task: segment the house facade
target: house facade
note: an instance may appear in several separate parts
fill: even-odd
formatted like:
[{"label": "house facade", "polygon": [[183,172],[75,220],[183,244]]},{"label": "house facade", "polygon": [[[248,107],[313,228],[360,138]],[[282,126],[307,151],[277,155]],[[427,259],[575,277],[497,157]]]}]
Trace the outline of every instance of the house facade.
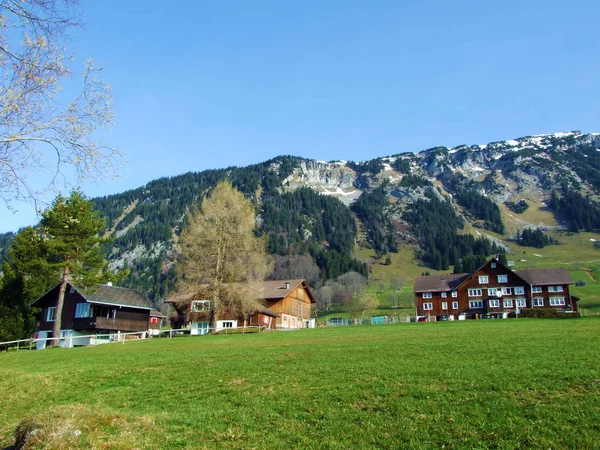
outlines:
[{"label": "house facade", "polygon": [[[79,345],[92,345],[109,342],[122,333],[148,331],[150,326],[150,313],[152,309],[151,302],[143,295],[134,290],[108,285],[97,285],[91,288],[84,289],[72,284],[67,284],[62,312],[61,329],[61,346],[68,347]],[[37,336],[41,339],[53,337],[52,332],[55,319],[59,284],[31,304],[32,307],[41,308]],[[46,341],[38,341],[38,349],[46,347]]]},{"label": "house facade", "polygon": [[568,287],[574,283],[567,270],[563,268],[512,270],[499,262],[495,257],[474,272],[467,274],[451,274],[439,276],[423,276],[415,278],[414,291],[417,317],[426,317],[432,320],[446,319],[450,320],[481,317],[506,318],[511,311],[516,313],[523,308],[553,308],[564,311],[577,311],[577,304],[570,294]]},{"label": "house facade", "polygon": [[263,283],[263,297],[265,301],[265,305],[267,309],[279,315],[276,323],[276,327],[282,329],[294,329],[311,327],[311,315],[312,305],[316,303],[316,300],[307,284],[305,280],[299,279],[286,281],[267,281]]},{"label": "house facade", "polygon": [[[255,312],[245,317],[237,316],[225,311],[218,314],[216,318],[216,331],[249,326],[259,326],[270,329],[296,329],[310,326],[311,307],[316,301],[307,284],[303,279],[286,281],[266,281],[262,283],[257,294],[257,298],[262,300],[262,304],[257,303]],[[188,324],[191,335],[200,335],[209,333],[212,310],[212,302],[208,299],[191,299],[184,297],[173,296],[165,302],[174,305],[180,314],[184,314],[184,323]]]}]

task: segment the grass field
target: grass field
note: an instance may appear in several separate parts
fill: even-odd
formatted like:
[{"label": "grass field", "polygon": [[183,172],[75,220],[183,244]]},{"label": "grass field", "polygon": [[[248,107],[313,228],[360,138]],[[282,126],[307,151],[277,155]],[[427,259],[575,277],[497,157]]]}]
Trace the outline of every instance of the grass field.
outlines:
[{"label": "grass field", "polygon": [[13,431],[24,418],[40,426],[33,443],[39,448],[417,448],[596,448],[600,439],[600,318],[565,320],[496,320],[329,328],[248,335],[185,337],[84,348],[13,352],[0,355],[0,448],[10,445]]}]

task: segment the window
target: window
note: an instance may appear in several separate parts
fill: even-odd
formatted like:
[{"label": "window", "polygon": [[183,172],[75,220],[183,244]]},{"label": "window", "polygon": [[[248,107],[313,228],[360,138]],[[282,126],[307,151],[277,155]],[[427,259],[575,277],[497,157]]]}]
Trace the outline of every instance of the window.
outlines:
[{"label": "window", "polygon": [[514,294],[517,295],[524,295],[525,293],[525,288],[523,287],[514,287]]},{"label": "window", "polygon": [[502,288],[502,294],[505,295],[512,295],[512,288],[508,287],[506,288]]},{"label": "window", "polygon": [[192,302],[192,312],[205,312],[210,310],[210,301],[208,300],[196,300]]},{"label": "window", "polygon": [[498,275],[498,283],[507,283],[508,281],[508,276],[506,275]]},{"label": "window", "polygon": [[91,305],[88,303],[77,303],[76,305],[75,314],[74,318],[86,318],[90,317]]},{"label": "window", "polygon": [[532,293],[542,293],[542,287],[540,286],[533,286],[532,289]]},{"label": "window", "polygon": [[448,310],[448,303],[446,302],[442,302],[442,310]]},{"label": "window", "polygon": [[489,307],[492,308],[498,308],[500,305],[500,301],[496,299],[492,299],[494,300],[489,300]]},{"label": "window", "polygon": [[550,306],[564,306],[565,304],[565,298],[563,297],[550,297],[549,300]]},{"label": "window", "polygon": [[483,301],[479,300],[475,300],[477,301],[469,301],[469,308],[472,309],[478,309],[483,308]]},{"label": "window", "polygon": [[233,328],[233,321],[223,321],[222,324],[222,328]]},{"label": "window", "polygon": [[479,284],[488,284],[489,282],[489,278],[486,274],[485,276],[480,276],[478,277],[479,281]]},{"label": "window", "polygon": [[423,303],[423,309],[426,311],[431,311],[433,308],[433,303]]},{"label": "window", "polygon": [[452,294],[451,294],[453,298],[457,298],[457,291],[452,291]]},{"label": "window", "polygon": [[504,300],[503,303],[504,308],[512,308],[513,306],[513,300],[511,299],[507,299],[509,300]]},{"label": "window", "polygon": [[56,307],[48,307],[46,311],[46,321],[48,322],[52,322],[55,320],[56,312]]},{"label": "window", "polygon": [[442,292],[441,295],[442,298],[447,298],[447,294],[446,292]]},{"label": "window", "polygon": [[488,288],[487,291],[488,291],[488,295],[491,296],[496,296],[497,294],[497,288]]},{"label": "window", "polygon": [[533,306],[536,307],[543,307],[544,305],[544,299],[542,298],[533,298]]},{"label": "window", "polygon": [[515,299],[516,303],[519,308],[525,308],[526,306],[526,300],[524,299]]},{"label": "window", "polygon": [[457,301],[453,301],[452,304],[452,309],[457,310],[459,306]]},{"label": "window", "polygon": [[472,297],[475,296],[482,296],[482,289],[468,289],[468,296]]},{"label": "window", "polygon": [[563,292],[563,286],[559,285],[557,286],[549,286],[548,289],[549,292]]},{"label": "window", "polygon": [[496,268],[496,262],[492,262],[491,264],[491,268]]},{"label": "window", "polygon": [[430,298],[432,298],[432,293],[430,292],[424,292],[422,298],[432,299]]}]

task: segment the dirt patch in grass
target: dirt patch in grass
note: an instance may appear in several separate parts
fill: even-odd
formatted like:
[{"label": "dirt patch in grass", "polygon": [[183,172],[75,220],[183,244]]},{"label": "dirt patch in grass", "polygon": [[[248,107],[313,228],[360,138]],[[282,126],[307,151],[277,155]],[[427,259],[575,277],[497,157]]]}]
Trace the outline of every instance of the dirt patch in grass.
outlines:
[{"label": "dirt patch in grass", "polygon": [[14,448],[25,449],[55,449],[86,448],[108,449],[129,448],[131,441],[131,435],[135,435],[140,447],[152,447],[151,437],[156,431],[154,419],[148,416],[128,417],[118,413],[103,411],[75,405],[56,407],[42,411],[33,416],[25,418],[18,425],[14,434]]}]

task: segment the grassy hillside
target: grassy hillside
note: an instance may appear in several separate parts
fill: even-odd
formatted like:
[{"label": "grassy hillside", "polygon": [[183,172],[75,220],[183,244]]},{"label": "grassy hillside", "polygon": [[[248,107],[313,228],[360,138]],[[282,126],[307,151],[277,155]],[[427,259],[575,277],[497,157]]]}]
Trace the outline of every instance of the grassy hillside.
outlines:
[{"label": "grassy hillside", "polygon": [[574,320],[509,320],[332,328],[246,335],[187,337],[91,347],[0,354],[0,432],[0,446],[10,445],[12,431],[24,418],[36,424],[35,448],[437,448],[594,448],[600,439],[600,372],[598,368],[600,319],[593,318]]},{"label": "grassy hillside", "polygon": [[[558,267],[566,267],[575,281],[583,281],[586,286],[572,286],[572,294],[581,298],[580,305],[583,315],[595,315],[600,312],[600,249],[594,247],[595,240],[600,241],[600,234],[587,232],[575,233],[557,230],[560,225],[544,205],[529,198],[530,208],[522,214],[515,214],[502,205],[500,207],[506,228],[506,235],[502,235],[486,230],[475,229],[467,222],[464,232],[478,236],[482,233],[501,242],[511,250],[507,260],[515,262],[515,269]],[[422,266],[420,261],[414,258],[414,250],[407,245],[397,254],[389,254],[393,264],[386,266],[375,263],[369,281],[374,284],[389,280],[398,274],[404,275],[409,282],[403,292],[412,292],[412,283],[415,277],[426,271],[436,275],[442,273]],[[561,245],[548,246],[541,249],[520,246],[506,238],[515,234],[518,229],[522,230],[528,224],[536,224],[540,226],[550,227],[548,234],[561,242]],[[374,253],[367,249],[357,249],[355,253],[359,259],[365,261],[372,257]]]}]

